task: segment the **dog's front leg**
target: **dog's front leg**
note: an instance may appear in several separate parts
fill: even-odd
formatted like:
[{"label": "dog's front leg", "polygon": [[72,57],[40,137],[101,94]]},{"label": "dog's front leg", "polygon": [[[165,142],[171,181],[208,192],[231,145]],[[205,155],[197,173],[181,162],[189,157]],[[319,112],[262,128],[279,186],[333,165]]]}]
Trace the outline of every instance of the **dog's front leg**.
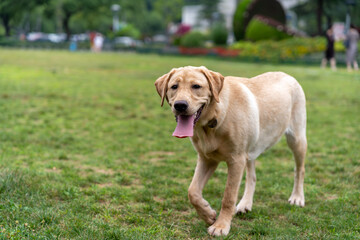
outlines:
[{"label": "dog's front leg", "polygon": [[208,233],[213,236],[226,236],[229,232],[232,218],[235,213],[236,209],[236,204],[238,192],[246,163],[246,158],[243,156],[238,156],[231,159],[227,162],[228,170],[228,176],[225,190],[224,195],[222,202],[222,207],[218,218],[214,224],[208,228]]},{"label": "dog's front leg", "polygon": [[210,225],[214,223],[216,219],[216,211],[211,208],[209,203],[202,197],[202,192],[205,185],[210,177],[217,168],[218,164],[217,162],[211,162],[203,159],[199,156],[197,163],[194,176],[190,185],[188,192],[188,196],[190,201],[195,208],[198,214],[206,223]]}]

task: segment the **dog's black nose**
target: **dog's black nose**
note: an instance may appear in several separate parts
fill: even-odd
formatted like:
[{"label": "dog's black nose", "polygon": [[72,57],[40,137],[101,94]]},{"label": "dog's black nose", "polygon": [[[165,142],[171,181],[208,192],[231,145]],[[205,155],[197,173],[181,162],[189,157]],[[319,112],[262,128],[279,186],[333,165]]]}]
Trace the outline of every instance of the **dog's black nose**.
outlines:
[{"label": "dog's black nose", "polygon": [[174,107],[178,112],[182,112],[186,111],[188,107],[188,103],[186,101],[182,100],[178,101],[176,101],[174,105]]}]

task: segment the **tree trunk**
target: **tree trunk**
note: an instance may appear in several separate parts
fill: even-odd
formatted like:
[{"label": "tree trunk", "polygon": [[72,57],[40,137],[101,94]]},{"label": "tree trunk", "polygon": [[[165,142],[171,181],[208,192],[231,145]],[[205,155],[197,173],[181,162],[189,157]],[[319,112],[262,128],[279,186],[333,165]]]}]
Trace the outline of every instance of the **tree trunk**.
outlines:
[{"label": "tree trunk", "polygon": [[326,15],[327,23],[327,29],[331,28],[333,23],[332,18],[330,15]]},{"label": "tree trunk", "polygon": [[66,40],[69,41],[70,39],[71,33],[69,25],[69,22],[71,15],[67,15],[69,14],[65,15],[64,19],[63,20],[63,27],[66,34]]},{"label": "tree trunk", "polygon": [[1,16],[1,17],[3,24],[3,25],[5,29],[5,33],[8,38],[10,35],[10,26],[9,21],[10,23],[9,19],[10,20],[7,16]]},{"label": "tree trunk", "polygon": [[323,7],[323,0],[317,0],[317,29],[318,35],[322,35],[322,23]]}]

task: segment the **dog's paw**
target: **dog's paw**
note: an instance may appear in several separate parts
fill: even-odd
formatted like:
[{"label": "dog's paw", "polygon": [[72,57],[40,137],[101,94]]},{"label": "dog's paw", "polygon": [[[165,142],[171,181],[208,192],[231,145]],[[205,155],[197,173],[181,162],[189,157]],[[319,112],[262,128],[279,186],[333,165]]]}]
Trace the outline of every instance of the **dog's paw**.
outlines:
[{"label": "dog's paw", "polygon": [[305,200],[304,195],[300,194],[292,194],[288,201],[291,205],[296,205],[302,207],[306,206],[305,205]]},{"label": "dog's paw", "polygon": [[208,212],[204,212],[198,213],[201,218],[209,225],[215,224],[214,223],[216,220],[216,211],[212,209]]},{"label": "dog's paw", "polygon": [[245,200],[241,200],[239,204],[237,205],[236,209],[236,213],[241,214],[239,213],[243,213],[243,214],[248,212],[252,210],[252,202],[250,201]]},{"label": "dog's paw", "polygon": [[208,233],[212,236],[224,236],[228,235],[228,234],[230,230],[230,224],[219,223],[215,222],[213,225],[208,228]]}]

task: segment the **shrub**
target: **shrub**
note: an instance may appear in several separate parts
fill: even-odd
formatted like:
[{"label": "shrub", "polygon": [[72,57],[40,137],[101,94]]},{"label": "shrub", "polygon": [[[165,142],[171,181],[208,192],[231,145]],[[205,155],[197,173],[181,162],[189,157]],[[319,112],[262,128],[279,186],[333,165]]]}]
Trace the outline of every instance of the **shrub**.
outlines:
[{"label": "shrub", "polygon": [[140,31],[132,25],[131,24],[127,24],[127,25],[120,29],[116,34],[116,36],[122,37],[120,36],[126,36],[131,37],[135,39],[139,39],[141,35]]},{"label": "shrub", "polygon": [[268,61],[278,62],[288,60],[294,60],[305,56],[306,55],[311,53],[322,52],[324,51],[326,46],[326,42],[325,38],[319,37],[317,38],[291,38],[280,41],[275,41],[271,40],[261,41],[254,43],[246,41],[240,41],[234,44],[232,47],[234,49],[240,50],[240,56],[253,59],[270,60]]},{"label": "shrub", "polygon": [[248,40],[254,41],[265,40],[280,40],[291,37],[290,35],[285,32],[280,30],[273,26],[269,25],[257,18],[253,18],[250,22],[246,30],[245,37]]},{"label": "shrub", "polygon": [[212,29],[211,34],[211,38],[214,44],[217,45],[221,45],[219,46],[226,45],[227,43],[228,33],[226,27],[222,24],[218,23],[217,25],[216,23]]},{"label": "shrub", "polygon": [[233,22],[233,26],[235,38],[238,40],[243,39],[245,35],[244,33],[245,33],[246,26],[244,22],[245,22],[245,16],[247,13],[248,6],[249,6],[252,1],[253,0],[242,0],[238,5],[235,12]]},{"label": "shrub", "polygon": [[276,0],[242,0],[238,5],[234,15],[233,22],[234,35],[237,40],[241,40],[245,38],[245,32],[248,25],[252,19],[256,15],[261,15],[277,21],[282,24],[286,24],[286,18],[285,13],[280,3]]},{"label": "shrub", "polygon": [[173,36],[173,41],[172,39],[173,45],[177,46],[181,45],[181,40],[183,36],[191,31],[191,26],[189,25],[184,24],[180,24],[180,25],[177,30],[175,34]]},{"label": "shrub", "polygon": [[142,16],[142,21],[138,21],[138,26],[143,36],[154,36],[154,35],[163,33],[166,29],[165,21],[164,21],[163,17],[160,13],[153,11],[147,13]]},{"label": "shrub", "polygon": [[[335,52],[345,52],[346,50],[345,46],[344,45],[343,41],[337,41],[336,43],[335,41],[334,49],[335,47]],[[360,42],[359,45],[360,47]]]},{"label": "shrub", "polygon": [[175,46],[177,46],[181,45],[181,41],[182,37],[178,36],[174,36],[172,40],[172,44]]},{"label": "shrub", "polygon": [[186,34],[182,37],[180,41],[180,45],[184,47],[204,47],[206,38],[204,34],[200,32],[197,31],[193,31]]}]

